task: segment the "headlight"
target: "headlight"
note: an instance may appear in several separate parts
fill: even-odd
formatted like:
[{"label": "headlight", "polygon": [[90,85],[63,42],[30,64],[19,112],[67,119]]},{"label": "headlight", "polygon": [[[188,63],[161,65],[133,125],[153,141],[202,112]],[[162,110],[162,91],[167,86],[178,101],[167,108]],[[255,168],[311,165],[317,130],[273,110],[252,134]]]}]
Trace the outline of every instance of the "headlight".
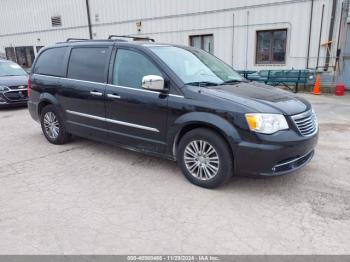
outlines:
[{"label": "headlight", "polygon": [[0,86],[0,91],[8,91],[9,89],[9,87],[5,86]]},{"label": "headlight", "polygon": [[246,120],[251,131],[254,131],[259,133],[268,134],[272,134],[280,130],[284,130],[289,128],[288,124],[285,118],[282,114],[273,114],[253,113],[248,113],[250,114],[245,114]]}]

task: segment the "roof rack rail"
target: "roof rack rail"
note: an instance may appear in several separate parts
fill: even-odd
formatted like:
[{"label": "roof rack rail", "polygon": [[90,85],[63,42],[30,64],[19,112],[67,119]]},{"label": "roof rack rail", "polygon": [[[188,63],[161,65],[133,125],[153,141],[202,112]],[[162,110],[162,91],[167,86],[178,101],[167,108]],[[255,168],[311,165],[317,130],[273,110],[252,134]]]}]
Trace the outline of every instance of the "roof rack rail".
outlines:
[{"label": "roof rack rail", "polygon": [[155,41],[153,38],[143,37],[134,36],[122,35],[109,35],[108,40],[111,40],[113,38],[119,38],[117,37],[124,38],[128,38],[136,40],[148,40],[152,42],[156,42]]},{"label": "roof rack rail", "polygon": [[67,38],[66,42],[75,41],[87,41],[91,39],[77,38]]}]

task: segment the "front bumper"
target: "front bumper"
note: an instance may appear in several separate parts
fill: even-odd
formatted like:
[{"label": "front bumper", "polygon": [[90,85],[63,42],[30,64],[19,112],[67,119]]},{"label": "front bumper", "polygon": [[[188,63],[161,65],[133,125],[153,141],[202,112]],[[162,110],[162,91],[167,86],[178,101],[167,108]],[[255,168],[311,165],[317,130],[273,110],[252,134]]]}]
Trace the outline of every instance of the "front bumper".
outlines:
[{"label": "front bumper", "polygon": [[302,137],[292,130],[289,130],[273,136],[262,135],[260,143],[248,142],[244,141],[238,144],[238,146],[234,153],[235,155],[235,167],[236,173],[246,175],[277,176],[293,172],[305,166],[312,159],[318,139],[318,132],[312,136],[308,137]]},{"label": "front bumper", "polygon": [[27,95],[27,90],[9,90],[11,91],[0,92],[0,108],[4,108],[14,106],[23,106],[27,105],[28,98]]}]

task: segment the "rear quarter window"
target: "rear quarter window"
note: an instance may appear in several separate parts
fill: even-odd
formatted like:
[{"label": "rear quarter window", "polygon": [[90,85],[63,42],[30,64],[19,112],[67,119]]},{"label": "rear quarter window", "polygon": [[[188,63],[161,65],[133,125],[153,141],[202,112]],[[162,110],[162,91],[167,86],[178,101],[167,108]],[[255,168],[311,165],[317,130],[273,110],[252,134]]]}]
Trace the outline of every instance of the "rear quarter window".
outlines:
[{"label": "rear quarter window", "polygon": [[61,77],[65,75],[64,72],[64,59],[66,54],[67,48],[68,47],[59,47],[55,48],[51,48],[44,51],[39,56],[34,68],[34,73],[39,74],[55,76],[57,76]]},{"label": "rear quarter window", "polygon": [[109,56],[108,47],[79,47],[77,48],[73,48],[71,51],[68,67],[68,71],[67,76],[69,78],[88,81],[97,82],[101,83],[106,82],[107,74],[108,60]]}]

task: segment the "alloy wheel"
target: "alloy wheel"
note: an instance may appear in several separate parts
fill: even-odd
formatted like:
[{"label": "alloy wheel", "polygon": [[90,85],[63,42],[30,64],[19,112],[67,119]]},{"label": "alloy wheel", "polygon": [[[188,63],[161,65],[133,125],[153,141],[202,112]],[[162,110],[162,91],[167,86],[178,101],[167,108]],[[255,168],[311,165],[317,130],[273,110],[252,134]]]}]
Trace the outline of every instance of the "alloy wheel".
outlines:
[{"label": "alloy wheel", "polygon": [[47,135],[50,139],[54,140],[58,137],[60,129],[58,120],[56,116],[53,112],[47,112],[44,116],[44,128]]},{"label": "alloy wheel", "polygon": [[217,175],[219,168],[220,163],[218,154],[214,147],[206,141],[202,140],[194,140],[189,143],[186,147],[184,151],[184,160],[186,167],[191,174],[193,176],[201,180],[207,180],[211,179]]}]

